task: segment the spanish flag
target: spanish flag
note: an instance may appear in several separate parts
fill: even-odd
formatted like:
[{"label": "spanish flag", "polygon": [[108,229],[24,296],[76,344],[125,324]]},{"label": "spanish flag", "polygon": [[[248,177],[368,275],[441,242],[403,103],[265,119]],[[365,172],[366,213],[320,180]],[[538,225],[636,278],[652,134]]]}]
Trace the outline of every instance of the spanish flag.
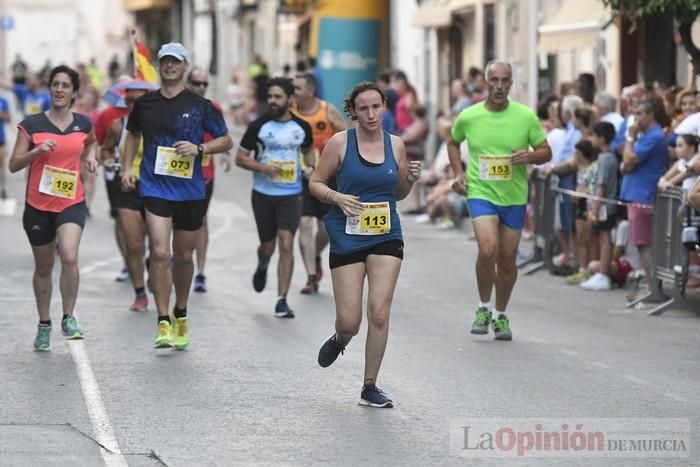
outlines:
[{"label": "spanish flag", "polygon": [[134,42],[134,48],[133,52],[134,56],[134,63],[135,77],[154,84],[158,82],[158,75],[155,69],[151,63],[151,54],[149,49],[141,42],[135,39]]}]

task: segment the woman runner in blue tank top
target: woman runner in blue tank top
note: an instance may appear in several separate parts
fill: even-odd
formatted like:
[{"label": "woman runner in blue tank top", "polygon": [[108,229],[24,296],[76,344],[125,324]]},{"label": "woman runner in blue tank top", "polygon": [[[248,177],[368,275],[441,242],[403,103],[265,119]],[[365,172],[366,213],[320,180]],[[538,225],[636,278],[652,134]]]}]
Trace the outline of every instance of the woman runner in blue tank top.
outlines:
[{"label": "woman runner in blue tank top", "polygon": [[[310,180],[310,191],[315,197],[334,206],[324,219],[330,240],[330,264],[336,307],[336,332],[322,345],[317,362],[323,367],[331,365],[358,331],[362,320],[363,289],[366,276],[369,285],[368,308],[368,330],[365,361],[364,383],[361,394],[360,405],[393,408],[393,402],[375,384],[387,343],[389,312],[403,256],[403,239],[395,202],[407,196],[413,184],[420,176],[420,162],[407,162],[404,145],[400,139],[383,131],[381,126],[386,100],[381,90],[374,83],[364,82],[357,85],[345,101],[345,110],[356,123],[356,127],[336,134],[330,139]],[[328,186],[333,177],[337,177],[337,192]]]}]

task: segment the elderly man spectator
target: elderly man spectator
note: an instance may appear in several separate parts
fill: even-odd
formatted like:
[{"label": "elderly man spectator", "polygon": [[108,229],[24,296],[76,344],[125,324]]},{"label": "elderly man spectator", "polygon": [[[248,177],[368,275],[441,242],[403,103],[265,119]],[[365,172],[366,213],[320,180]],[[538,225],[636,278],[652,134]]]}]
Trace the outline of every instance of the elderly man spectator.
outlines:
[{"label": "elderly man spectator", "polygon": [[621,108],[621,112],[625,119],[617,130],[616,135],[610,146],[612,151],[622,158],[625,143],[625,139],[629,136],[628,127],[634,123],[635,118],[634,113],[637,103],[644,99],[648,98],[648,92],[641,84],[635,84],[630,86],[623,88],[622,96],[620,104]]},{"label": "elderly man spectator", "polygon": [[617,99],[612,94],[605,92],[599,92],[596,96],[594,102],[598,117],[598,121],[608,122],[614,125],[616,132],[624,120],[623,116],[617,112]]},{"label": "elderly man spectator", "polygon": [[649,281],[651,277],[652,206],[657,189],[657,183],[666,170],[667,158],[666,138],[656,116],[658,111],[656,104],[650,100],[643,100],[636,105],[633,113],[635,120],[631,123],[622,149],[623,159],[620,169],[623,175],[620,196],[620,200],[632,203],[628,207],[628,217],[630,225],[630,242],[638,248],[643,269]]},{"label": "elderly man spectator", "polygon": [[[552,163],[544,169],[545,173],[552,173],[559,176],[558,186],[563,189],[574,190],[576,169],[573,159],[575,145],[581,138],[583,134],[574,126],[574,115],[577,110],[584,107],[584,101],[580,96],[570,94],[563,97],[560,108],[560,113],[565,132],[560,143],[553,152]],[[572,260],[574,221],[574,206],[570,195],[560,194],[557,198],[559,213],[559,222],[557,228],[562,254],[554,263],[563,267],[563,274],[571,273]]]}]

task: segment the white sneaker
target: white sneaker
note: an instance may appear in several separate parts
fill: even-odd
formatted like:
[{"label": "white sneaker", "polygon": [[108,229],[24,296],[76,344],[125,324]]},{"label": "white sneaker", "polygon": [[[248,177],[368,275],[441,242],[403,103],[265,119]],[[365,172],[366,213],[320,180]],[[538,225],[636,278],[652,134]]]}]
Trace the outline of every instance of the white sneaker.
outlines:
[{"label": "white sneaker", "polygon": [[611,282],[609,277],[601,273],[595,273],[592,277],[585,281],[580,284],[580,287],[587,290],[598,291],[611,290]]},{"label": "white sneaker", "polygon": [[415,219],[415,223],[421,224],[430,223],[432,220],[429,214],[426,213],[418,215]]},{"label": "white sneaker", "polygon": [[553,265],[558,267],[563,265],[564,256],[563,252],[562,254],[556,255],[552,260]]},{"label": "white sneaker", "polygon": [[449,219],[443,219],[436,227],[438,228],[437,229],[445,231],[455,229],[456,227],[453,221]]}]

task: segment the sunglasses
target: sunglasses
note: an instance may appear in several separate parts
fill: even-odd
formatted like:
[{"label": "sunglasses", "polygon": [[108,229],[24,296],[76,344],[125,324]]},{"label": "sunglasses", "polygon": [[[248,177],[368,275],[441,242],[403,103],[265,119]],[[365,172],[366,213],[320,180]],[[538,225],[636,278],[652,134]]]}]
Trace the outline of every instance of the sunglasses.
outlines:
[{"label": "sunglasses", "polygon": [[195,86],[201,86],[208,87],[208,81],[195,81],[191,80],[190,83]]}]

